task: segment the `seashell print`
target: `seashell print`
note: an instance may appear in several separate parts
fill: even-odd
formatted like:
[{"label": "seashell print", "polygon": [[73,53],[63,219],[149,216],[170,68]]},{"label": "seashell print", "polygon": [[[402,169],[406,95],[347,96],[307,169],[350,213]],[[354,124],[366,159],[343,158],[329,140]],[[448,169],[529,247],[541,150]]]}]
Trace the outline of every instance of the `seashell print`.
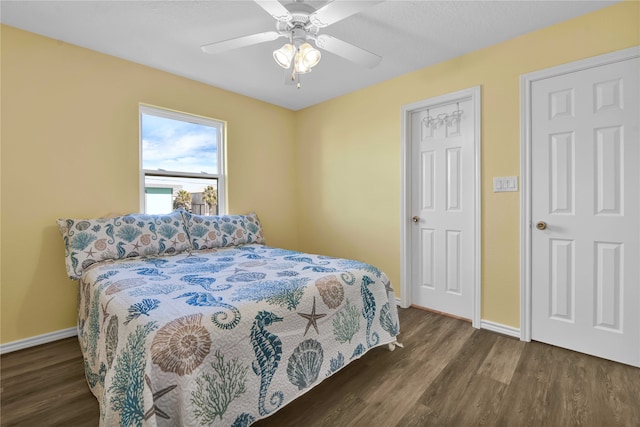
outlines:
[{"label": "seashell print", "polygon": [[84,270],[85,270],[90,266],[96,263],[98,261],[91,259],[87,259],[83,261],[81,265],[83,271]]},{"label": "seashell print", "polygon": [[180,242],[184,242],[186,241],[186,237],[184,233],[179,233],[177,236],[177,240]]},{"label": "seashell print", "polygon": [[145,247],[144,250],[143,254],[147,256],[151,256],[159,254],[158,253],[158,248],[154,245],[150,245],[152,246]]},{"label": "seashell print", "polygon": [[115,282],[111,284],[106,288],[105,293],[107,295],[111,295],[122,291],[128,289],[146,284],[145,280],[141,278],[127,278]]},{"label": "seashell print", "polygon": [[217,235],[216,235],[215,231],[211,231],[206,235],[211,239],[216,239]]},{"label": "seashell print", "polygon": [[329,308],[334,309],[340,306],[344,298],[344,290],[341,281],[336,276],[332,275],[318,279],[315,283],[323,301]]},{"label": "seashell print", "polygon": [[112,363],[115,358],[118,342],[118,317],[114,315],[110,317],[109,322],[106,333],[106,340],[105,349],[108,366],[110,368],[112,367]]},{"label": "seashell print", "polygon": [[144,234],[140,237],[139,241],[144,245],[149,245],[151,242],[151,235],[149,234]]},{"label": "seashell print", "polygon": [[135,221],[136,223],[136,218],[133,216],[124,216],[122,219],[122,221],[126,224],[133,224]]},{"label": "seashell print", "polygon": [[181,376],[191,373],[198,367],[209,353],[211,346],[211,336],[205,327],[201,325],[202,313],[186,316],[173,320],[158,330],[151,345],[152,362],[157,365],[165,372],[173,372]]},{"label": "seashell print", "polygon": [[94,247],[95,249],[100,251],[104,251],[107,247],[106,239],[103,238],[98,240],[94,243]]},{"label": "seashell print", "polygon": [[387,301],[382,307],[380,313],[380,323],[382,327],[385,331],[389,333],[389,335],[394,336],[398,335],[399,327],[397,323],[393,321],[390,304]]},{"label": "seashell print", "polygon": [[88,229],[91,225],[92,224],[88,221],[80,221],[76,224],[75,228],[80,231],[83,231]]},{"label": "seashell print", "polygon": [[323,350],[321,344],[314,339],[308,339],[298,345],[289,358],[287,369],[287,374],[290,382],[301,390],[310,386],[317,380],[323,361]]},{"label": "seashell print", "polygon": [[241,238],[243,235],[243,230],[239,228],[238,228],[235,233],[235,234],[237,238]]}]

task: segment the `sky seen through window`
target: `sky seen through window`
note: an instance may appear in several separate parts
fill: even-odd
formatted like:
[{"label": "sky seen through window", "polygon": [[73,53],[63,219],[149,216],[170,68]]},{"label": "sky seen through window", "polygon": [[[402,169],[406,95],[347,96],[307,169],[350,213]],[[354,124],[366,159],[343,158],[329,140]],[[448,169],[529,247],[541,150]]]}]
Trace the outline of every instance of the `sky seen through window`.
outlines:
[{"label": "sky seen through window", "polygon": [[141,132],[143,148],[143,168],[149,170],[163,169],[167,171],[215,174],[219,173],[217,162],[218,136],[216,128],[209,126],[145,114],[142,114]]}]

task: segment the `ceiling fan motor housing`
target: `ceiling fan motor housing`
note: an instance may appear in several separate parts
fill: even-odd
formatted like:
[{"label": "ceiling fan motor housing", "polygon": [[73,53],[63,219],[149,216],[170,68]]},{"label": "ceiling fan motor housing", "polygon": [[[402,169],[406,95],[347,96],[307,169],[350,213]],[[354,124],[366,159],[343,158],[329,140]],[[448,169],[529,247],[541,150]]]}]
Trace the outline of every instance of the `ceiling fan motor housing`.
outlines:
[{"label": "ceiling fan motor housing", "polygon": [[308,12],[291,12],[291,19],[288,21],[278,21],[276,24],[277,31],[283,34],[291,35],[293,41],[298,40],[306,40],[309,35],[315,36],[318,32],[319,28],[311,23]]}]

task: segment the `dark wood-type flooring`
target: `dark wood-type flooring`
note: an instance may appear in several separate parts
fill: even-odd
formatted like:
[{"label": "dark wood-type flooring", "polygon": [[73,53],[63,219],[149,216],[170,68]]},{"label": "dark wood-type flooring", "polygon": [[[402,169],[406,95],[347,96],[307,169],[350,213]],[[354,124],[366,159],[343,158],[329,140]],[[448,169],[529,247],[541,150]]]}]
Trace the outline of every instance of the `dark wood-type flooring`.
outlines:
[{"label": "dark wood-type flooring", "polygon": [[[621,426],[640,426],[640,369],[608,361],[536,342],[528,343],[483,330],[475,330],[467,322],[411,308],[400,309],[401,329],[400,341],[406,346],[390,352],[384,347],[374,349],[269,418],[257,422],[253,426],[456,426],[591,426],[598,427]],[[76,337],[1,356],[1,405],[0,421],[2,426],[98,426],[98,404],[85,383],[82,360]]]}]

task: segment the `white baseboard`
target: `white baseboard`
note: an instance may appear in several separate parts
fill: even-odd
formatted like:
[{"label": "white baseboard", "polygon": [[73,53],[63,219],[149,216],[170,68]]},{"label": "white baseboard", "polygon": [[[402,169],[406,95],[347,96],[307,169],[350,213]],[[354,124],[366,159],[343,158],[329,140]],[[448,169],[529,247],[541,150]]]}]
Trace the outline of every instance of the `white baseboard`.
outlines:
[{"label": "white baseboard", "polygon": [[3,354],[27,348],[47,343],[66,338],[72,337],[77,335],[77,327],[70,327],[72,328],[65,329],[28,338],[7,343],[0,344],[0,354]]},{"label": "white baseboard", "polygon": [[[485,320],[480,320],[480,329],[485,329],[494,332],[509,336],[516,338],[521,339],[521,333],[520,329],[498,323]],[[397,306],[403,308],[408,308],[402,306],[400,298],[396,298],[396,302]]]},{"label": "white baseboard", "polygon": [[520,329],[505,325],[485,320],[481,320],[480,324],[480,328],[483,329],[520,339],[521,337],[521,333]]}]

